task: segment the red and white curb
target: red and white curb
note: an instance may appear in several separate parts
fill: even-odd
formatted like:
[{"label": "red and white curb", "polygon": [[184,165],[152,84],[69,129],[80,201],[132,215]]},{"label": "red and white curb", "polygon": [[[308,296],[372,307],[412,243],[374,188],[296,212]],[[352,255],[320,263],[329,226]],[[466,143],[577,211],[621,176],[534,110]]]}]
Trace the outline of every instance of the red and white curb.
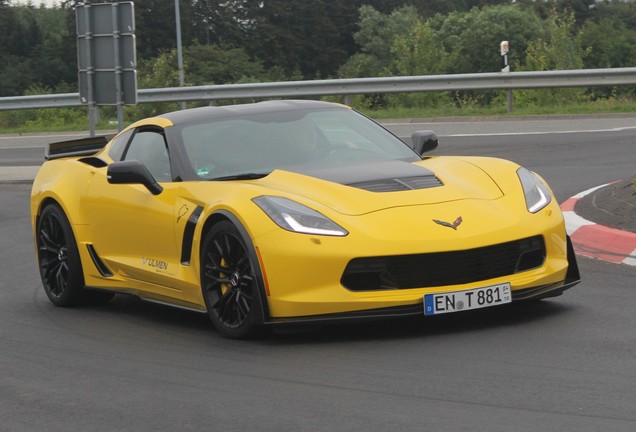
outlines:
[{"label": "red and white curb", "polygon": [[636,266],[636,233],[616,229],[596,224],[581,217],[574,212],[576,202],[587,195],[610,184],[608,183],[582,192],[570,198],[560,205],[565,219],[566,229],[571,238],[577,254],[613,263]]}]

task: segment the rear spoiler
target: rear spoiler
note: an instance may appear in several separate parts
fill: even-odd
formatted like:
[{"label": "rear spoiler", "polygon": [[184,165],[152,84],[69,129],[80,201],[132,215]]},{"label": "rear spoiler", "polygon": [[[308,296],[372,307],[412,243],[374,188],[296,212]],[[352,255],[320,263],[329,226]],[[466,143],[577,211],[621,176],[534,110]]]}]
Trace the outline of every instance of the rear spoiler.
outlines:
[{"label": "rear spoiler", "polygon": [[103,148],[115,135],[105,135],[103,136],[97,136],[52,143],[49,144],[45,151],[45,160],[50,160],[68,157],[90,156],[93,155]]}]

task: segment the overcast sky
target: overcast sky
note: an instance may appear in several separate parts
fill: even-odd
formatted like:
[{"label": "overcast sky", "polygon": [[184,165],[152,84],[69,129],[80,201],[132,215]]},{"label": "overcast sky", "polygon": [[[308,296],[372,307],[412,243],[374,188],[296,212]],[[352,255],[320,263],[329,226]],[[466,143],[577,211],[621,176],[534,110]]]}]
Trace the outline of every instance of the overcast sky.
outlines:
[{"label": "overcast sky", "polygon": [[[47,7],[50,7],[55,5],[59,6],[60,2],[60,0],[30,0],[30,1],[30,2],[33,6],[38,7],[43,4]],[[28,4],[29,0],[14,0],[10,0],[10,3],[18,5],[19,4]]]}]

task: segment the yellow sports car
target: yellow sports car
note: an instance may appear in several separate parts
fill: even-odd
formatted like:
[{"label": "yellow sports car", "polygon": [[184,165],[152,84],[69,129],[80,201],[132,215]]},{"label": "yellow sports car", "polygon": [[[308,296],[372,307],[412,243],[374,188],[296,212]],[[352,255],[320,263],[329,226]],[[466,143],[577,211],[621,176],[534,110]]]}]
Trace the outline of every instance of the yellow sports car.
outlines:
[{"label": "yellow sports car", "polygon": [[272,101],[253,104],[188,109],[138,121],[111,139],[96,137],[51,144],[32,188],[31,213],[40,273],[47,296],[56,306],[71,306],[87,301],[106,301],[116,293],[131,294],[150,301],[207,313],[221,335],[243,339],[266,325],[410,315],[434,315],[500,305],[514,301],[555,296],[579,282],[579,272],[559,207],[546,183],[537,175],[509,161],[479,157],[422,157],[437,146],[437,136],[431,131],[414,132],[409,146],[375,122],[345,106],[317,101]]}]

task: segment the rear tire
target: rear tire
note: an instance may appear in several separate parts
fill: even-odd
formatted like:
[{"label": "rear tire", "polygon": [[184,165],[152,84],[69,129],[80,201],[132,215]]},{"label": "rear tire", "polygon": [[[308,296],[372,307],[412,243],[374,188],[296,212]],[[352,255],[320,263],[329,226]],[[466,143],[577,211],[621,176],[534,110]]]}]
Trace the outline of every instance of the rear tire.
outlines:
[{"label": "rear tire", "polygon": [[74,306],[84,302],[95,303],[104,303],[111,299],[114,294],[107,292],[85,290],[82,266],[75,238],[69,222],[63,210],[56,204],[48,204],[42,211],[37,223],[36,234],[37,256],[41,278],[43,283],[44,289],[49,299],[55,306],[62,307]]}]

